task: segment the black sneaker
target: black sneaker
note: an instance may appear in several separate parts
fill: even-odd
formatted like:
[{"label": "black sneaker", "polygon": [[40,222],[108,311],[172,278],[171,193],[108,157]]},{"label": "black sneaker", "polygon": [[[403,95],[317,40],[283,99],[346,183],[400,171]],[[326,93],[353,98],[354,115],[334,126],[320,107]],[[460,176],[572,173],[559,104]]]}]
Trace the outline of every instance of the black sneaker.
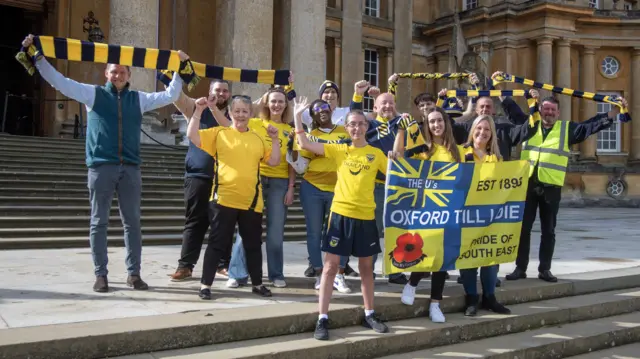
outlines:
[{"label": "black sneaker", "polygon": [[211,292],[210,288],[204,288],[199,290],[199,297],[204,300],[211,300]]},{"label": "black sneaker", "polygon": [[393,284],[406,285],[409,281],[405,274],[403,273],[398,274],[400,275],[390,275],[388,281],[389,283]]},{"label": "black sneaker", "polygon": [[467,316],[474,316],[477,314],[479,297],[478,295],[465,295],[465,311],[464,315]]},{"label": "black sneaker", "polygon": [[500,314],[511,314],[511,311],[506,307],[497,301],[495,295],[490,295],[485,297],[483,294],[481,305],[483,309],[486,309],[494,312]]},{"label": "black sneaker", "polygon": [[316,272],[314,267],[309,263],[309,265],[307,269],[305,270],[304,275],[306,277],[307,277],[311,278],[316,276]]},{"label": "black sneaker", "polygon": [[446,272],[445,276],[445,280],[449,280],[450,278],[450,276],[448,272]]},{"label": "black sneaker", "polygon": [[97,276],[94,284],[93,289],[95,292],[104,293],[108,292],[109,289],[107,277],[105,276]]},{"label": "black sneaker", "polygon": [[375,332],[380,333],[384,333],[388,332],[388,328],[379,318],[376,313],[366,316],[363,320],[362,325],[367,328],[373,329]]},{"label": "black sneaker", "polygon": [[526,277],[527,279],[526,270],[521,269],[516,267],[516,268],[512,273],[508,274],[505,276],[506,280],[511,280],[526,279]]},{"label": "black sneaker", "polygon": [[263,297],[271,297],[272,295],[271,291],[264,286],[265,285],[260,285],[259,287],[255,287],[255,286],[252,288],[252,292],[259,295]]},{"label": "black sneaker", "polygon": [[558,279],[552,274],[550,270],[545,270],[541,272],[539,272],[538,278],[547,282],[557,282]]},{"label": "black sneaker", "polygon": [[314,334],[314,338],[318,340],[328,340],[329,338],[328,325],[328,319],[323,318],[318,320]]},{"label": "black sneaker", "polygon": [[351,277],[359,277],[359,275],[353,268],[348,265],[350,264],[346,264],[345,268],[344,275]]}]

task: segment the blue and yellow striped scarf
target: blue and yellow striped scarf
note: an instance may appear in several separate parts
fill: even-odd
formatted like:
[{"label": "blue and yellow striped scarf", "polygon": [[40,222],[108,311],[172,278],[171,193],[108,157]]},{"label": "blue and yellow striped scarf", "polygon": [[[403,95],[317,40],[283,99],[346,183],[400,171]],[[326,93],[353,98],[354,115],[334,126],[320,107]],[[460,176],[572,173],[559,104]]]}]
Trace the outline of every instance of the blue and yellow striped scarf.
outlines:
[{"label": "blue and yellow striped scarf", "polygon": [[100,63],[106,63],[160,70],[162,74],[166,76],[173,72],[178,72],[189,86],[189,90],[196,85],[201,77],[237,82],[241,82],[284,85],[289,85],[289,70],[251,70],[217,66],[188,61],[181,63],[178,52],[174,50],[164,50],[90,42],[73,39],[47,36],[35,36],[33,45],[26,49],[22,48],[15,58],[27,69],[30,76],[35,73],[34,63],[39,56],[76,61],[82,61]]},{"label": "blue and yellow striped scarf", "polygon": [[549,84],[545,84],[521,77],[515,76],[509,74],[505,74],[494,77],[493,82],[494,85],[507,82],[518,83],[540,89],[551,91],[555,93],[586,99],[598,102],[608,103],[616,106],[620,108],[620,114],[618,118],[621,122],[629,122],[631,119],[628,108],[624,107],[619,97],[614,95],[605,95],[594,93],[570,89]]}]

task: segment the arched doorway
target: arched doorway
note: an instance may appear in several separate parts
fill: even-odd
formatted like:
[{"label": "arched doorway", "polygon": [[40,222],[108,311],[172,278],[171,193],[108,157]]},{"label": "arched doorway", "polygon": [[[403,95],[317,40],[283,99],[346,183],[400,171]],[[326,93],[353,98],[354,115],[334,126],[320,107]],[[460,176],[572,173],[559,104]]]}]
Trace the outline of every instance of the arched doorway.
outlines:
[{"label": "arched doorway", "polygon": [[41,79],[37,76],[30,76],[15,58],[20,48],[20,44],[23,38],[30,33],[37,34],[42,33],[47,6],[47,2],[43,0],[14,1],[10,0],[0,0],[0,56],[0,66],[3,70],[4,76],[0,84],[0,131],[16,135],[39,136],[43,133],[42,122]]}]

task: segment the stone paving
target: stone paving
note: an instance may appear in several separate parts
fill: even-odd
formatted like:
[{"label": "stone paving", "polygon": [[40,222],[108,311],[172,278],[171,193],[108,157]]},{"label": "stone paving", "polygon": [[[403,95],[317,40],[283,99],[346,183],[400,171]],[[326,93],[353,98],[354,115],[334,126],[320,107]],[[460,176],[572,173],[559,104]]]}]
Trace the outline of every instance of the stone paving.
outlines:
[{"label": "stone paving", "polygon": [[[314,279],[304,278],[302,274],[306,267],[306,245],[301,242],[286,242],[285,247],[285,272],[289,286],[283,289],[272,288],[274,296],[267,300],[254,296],[248,288],[226,289],[224,278],[216,278],[214,285],[214,301],[202,301],[197,296],[198,280],[174,284],[167,279],[175,268],[180,250],[178,246],[144,246],[143,251],[143,277],[152,288],[147,292],[137,292],[125,287],[124,248],[110,248],[110,293],[100,294],[92,292],[93,282],[91,256],[88,248],[48,250],[17,250],[0,252],[0,271],[4,274],[0,278],[0,328],[11,328],[175,313],[209,309],[225,309],[316,300],[316,293],[313,289]],[[570,274],[640,266],[640,211],[636,209],[562,208],[558,217],[557,241],[552,271],[559,276]],[[534,227],[531,261],[528,273],[534,279],[537,274],[537,251],[539,239],[539,224]],[[376,293],[401,292],[402,286],[389,284],[379,277],[376,284]],[[353,296],[360,296],[358,279],[350,279]],[[513,270],[514,264],[503,264],[500,268],[500,277]],[[429,280],[420,284],[421,290],[429,287]],[[455,275],[446,285],[455,287]],[[194,274],[199,277],[201,266],[200,261]],[[381,260],[377,262],[376,272],[380,273]]]}]

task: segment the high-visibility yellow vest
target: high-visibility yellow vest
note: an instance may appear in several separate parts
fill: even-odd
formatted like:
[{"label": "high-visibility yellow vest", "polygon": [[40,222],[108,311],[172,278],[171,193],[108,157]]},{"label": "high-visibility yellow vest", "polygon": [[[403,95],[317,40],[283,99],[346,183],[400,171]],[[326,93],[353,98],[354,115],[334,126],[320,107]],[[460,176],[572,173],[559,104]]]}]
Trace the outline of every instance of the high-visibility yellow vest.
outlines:
[{"label": "high-visibility yellow vest", "polygon": [[542,123],[539,124],[537,133],[527,141],[523,142],[521,157],[522,160],[528,160],[531,166],[529,176],[532,176],[537,165],[538,170],[537,174],[538,180],[542,183],[560,186],[564,185],[565,176],[570,154],[569,145],[569,121],[557,121],[544,140],[542,130]]}]

